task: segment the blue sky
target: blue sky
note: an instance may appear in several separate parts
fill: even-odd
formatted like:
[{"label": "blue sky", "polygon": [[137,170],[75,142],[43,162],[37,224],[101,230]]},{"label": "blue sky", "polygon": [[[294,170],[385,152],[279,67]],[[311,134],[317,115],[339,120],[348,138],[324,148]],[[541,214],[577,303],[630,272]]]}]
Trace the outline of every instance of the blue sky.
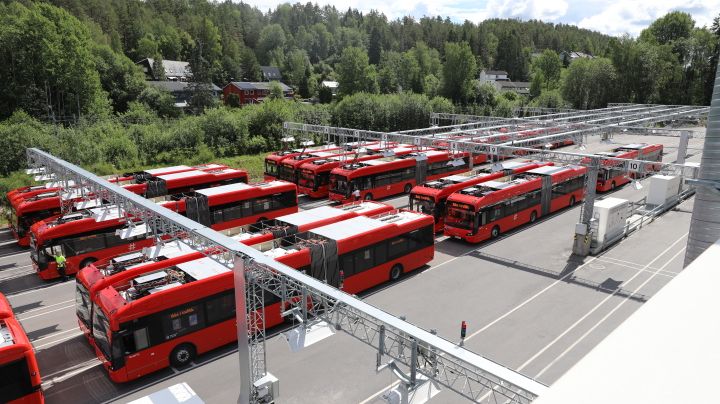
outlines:
[{"label": "blue sky", "polygon": [[[484,19],[497,17],[502,18],[538,19],[549,22],[571,24],[613,35],[621,35],[625,33],[635,36],[652,21],[670,11],[676,10],[685,11],[691,14],[695,20],[697,26],[710,25],[713,18],[720,13],[720,0],[618,0],[614,1],[602,0],[476,0],[315,0],[319,5],[331,4],[342,10],[352,7],[362,11],[379,10],[392,19],[407,15],[418,17],[426,15],[448,17],[455,21],[461,22],[467,19],[476,23]],[[278,0],[244,0],[248,4],[255,5],[264,11],[286,1]]]}]

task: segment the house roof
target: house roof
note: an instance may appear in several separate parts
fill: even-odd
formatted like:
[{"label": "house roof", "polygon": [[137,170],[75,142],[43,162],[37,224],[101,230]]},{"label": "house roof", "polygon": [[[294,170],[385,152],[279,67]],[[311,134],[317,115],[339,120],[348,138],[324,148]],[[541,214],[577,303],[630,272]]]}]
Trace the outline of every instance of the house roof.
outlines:
[{"label": "house roof", "polygon": [[321,84],[322,87],[334,88],[338,88],[339,84],[337,81],[322,81]]},{"label": "house roof", "polygon": [[263,76],[266,79],[279,79],[281,78],[281,74],[279,68],[274,66],[260,66]]},{"label": "house roof", "polygon": [[485,73],[491,75],[507,75],[509,74],[505,71],[497,70],[485,70]]},{"label": "house roof", "polygon": [[[155,87],[163,89],[170,92],[178,92],[187,91],[191,83],[187,82],[175,81],[146,81],[146,84],[151,85]],[[211,90],[218,92],[222,90],[214,84],[210,84]]]},{"label": "house roof", "polygon": [[498,85],[502,88],[517,89],[529,89],[532,83],[528,82],[523,82],[501,81],[497,81]]},{"label": "house roof", "polygon": [[[270,90],[271,82],[230,82],[227,86],[232,85],[241,90]],[[282,82],[278,82],[284,93],[285,92],[290,92],[293,90],[288,86]]]},{"label": "house roof", "polygon": [[[165,71],[165,75],[167,78],[174,77],[188,77],[192,76],[192,74],[188,62],[182,61],[166,60],[162,60],[162,64]],[[137,63],[139,64],[146,60],[147,60],[151,68],[154,64],[154,58],[146,58]]]},{"label": "house roof", "polygon": [[564,52],[566,55],[572,59],[583,58],[594,58],[594,56],[581,52],[574,51],[570,51],[568,52]]}]

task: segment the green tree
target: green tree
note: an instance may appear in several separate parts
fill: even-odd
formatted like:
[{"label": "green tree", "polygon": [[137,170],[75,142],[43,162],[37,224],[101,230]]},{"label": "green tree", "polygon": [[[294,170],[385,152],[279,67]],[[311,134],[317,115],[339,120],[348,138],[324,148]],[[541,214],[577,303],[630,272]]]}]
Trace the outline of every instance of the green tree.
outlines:
[{"label": "green tree", "polygon": [[467,42],[455,43],[448,43],[445,44],[445,57],[446,61],[443,71],[443,95],[451,99],[456,102],[466,102],[472,92],[472,82],[475,78],[477,73],[476,61]]},{"label": "green tree", "polygon": [[559,81],[562,67],[562,63],[559,56],[554,50],[546,49],[539,56],[532,60],[531,67],[531,73],[533,77],[539,74],[543,83],[550,88],[556,88]]},{"label": "green tree", "polygon": [[138,101],[144,104],[157,113],[159,117],[173,118],[181,115],[181,111],[174,106],[175,100],[173,96],[168,92],[152,86],[148,86],[142,91],[138,97]]},{"label": "green tree", "polygon": [[339,87],[339,93],[342,95],[349,95],[357,92],[366,91],[375,92],[377,87],[377,75],[373,67],[369,65],[367,52],[363,49],[355,47],[348,47],[343,51],[339,61],[335,69],[338,75]]},{"label": "green tree", "polygon": [[285,76],[291,86],[304,98],[308,98],[308,81],[311,68],[310,62],[306,52],[303,50],[296,49],[288,53],[286,60],[286,72]]},{"label": "green tree", "polygon": [[239,81],[260,81],[262,77],[261,73],[260,64],[259,64],[255,54],[252,49],[245,47],[240,52],[240,64],[242,75],[242,77],[235,78]]},{"label": "green tree", "polygon": [[139,58],[153,58],[158,52],[158,45],[153,35],[151,34],[147,34],[142,37],[138,43],[136,53]]},{"label": "green tree", "polygon": [[498,49],[497,59],[495,63],[495,67],[507,71],[511,80],[518,81],[522,81],[526,79],[528,75],[529,65],[529,54],[527,50],[522,47],[522,38],[517,30],[513,29],[499,37],[497,49]]},{"label": "green tree", "polygon": [[106,94],[102,89],[99,76],[95,69],[95,59],[92,54],[92,44],[88,31],[80,21],[64,10],[45,3],[30,3],[26,4],[12,3],[0,9],[0,88],[0,118],[5,118],[17,109],[22,109],[34,116],[43,116],[52,119],[88,114],[101,117],[109,112],[109,101]]},{"label": "green tree", "polygon": [[98,73],[103,89],[109,96],[114,110],[121,113],[127,109],[130,102],[136,99],[145,87],[145,77],[139,67],[122,54],[117,54],[108,45],[94,45],[93,52],[95,63],[95,68]]},{"label": "green tree", "polygon": [[640,40],[647,41],[661,45],[673,43],[673,42],[690,37],[695,23],[689,13],[678,11],[673,11],[656,20],[647,28],[641,32]]},{"label": "green tree", "polygon": [[287,40],[283,28],[278,24],[271,24],[265,26],[260,33],[257,49],[257,56],[261,64],[269,64],[273,58],[272,51],[279,52],[279,56],[283,51]]},{"label": "green tree", "polygon": [[593,59],[579,59],[573,62],[570,66],[562,84],[562,95],[564,99],[571,103],[574,108],[583,109],[601,108],[606,106],[613,95],[612,87],[607,84],[612,83],[616,80],[617,75],[611,61],[605,58],[597,58]]},{"label": "green tree", "polygon": [[166,80],[165,70],[163,64],[163,58],[161,54],[157,53],[153,57],[152,71],[154,80],[161,81]]}]

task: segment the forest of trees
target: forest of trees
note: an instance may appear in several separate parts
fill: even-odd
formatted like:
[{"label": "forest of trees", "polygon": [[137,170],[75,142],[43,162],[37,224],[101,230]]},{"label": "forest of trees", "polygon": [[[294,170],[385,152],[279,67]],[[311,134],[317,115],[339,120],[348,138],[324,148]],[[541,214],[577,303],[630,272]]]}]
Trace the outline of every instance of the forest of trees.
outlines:
[{"label": "forest of trees", "polygon": [[[697,27],[689,14],[674,11],[655,21],[637,37],[614,37],[568,25],[529,21],[492,19],[479,22],[456,23],[439,17],[389,19],[381,13],[306,4],[282,4],[267,13],[243,3],[196,0],[0,0],[0,113],[1,175],[6,175],[23,164],[17,158],[25,145],[41,145],[81,164],[106,163],[118,168],[176,160],[189,155],[226,155],[275,149],[283,119],[383,130],[396,130],[427,125],[430,111],[510,115],[514,106],[597,108],[612,102],[679,104],[709,104],[718,57],[719,19],[710,27]],[[315,105],[277,99],[255,107],[227,108],[197,91],[185,112],[174,107],[172,95],[147,85],[135,62],[145,58],[189,61],[195,83],[212,82],[221,87],[230,81],[260,81],[260,65],[273,65],[281,68],[284,82],[294,88],[297,98],[322,101]],[[531,81],[529,97],[510,92],[498,93],[492,85],[480,84],[478,76],[481,69],[506,70],[513,81]],[[578,51],[595,56],[570,63],[560,58],[561,51]],[[336,98],[319,87],[322,80],[336,80],[341,84]]]}]

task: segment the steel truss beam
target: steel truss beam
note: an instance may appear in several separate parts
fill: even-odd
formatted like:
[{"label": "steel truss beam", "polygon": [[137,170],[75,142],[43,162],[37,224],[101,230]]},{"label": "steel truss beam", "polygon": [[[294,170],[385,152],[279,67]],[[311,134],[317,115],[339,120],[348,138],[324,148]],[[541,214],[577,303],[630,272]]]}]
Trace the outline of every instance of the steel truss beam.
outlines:
[{"label": "steel truss beam", "polygon": [[234,270],[235,277],[239,356],[241,363],[241,392],[240,403],[261,402],[268,397],[261,395],[254,384],[267,374],[262,326],[262,293],[273,293],[300,312],[306,313],[306,318],[319,317],[377,350],[378,360],[387,356],[472,401],[489,394],[504,402],[528,403],[546,390],[546,386],[463,348],[432,333],[399,319],[356,298],[292,268],[281,264],[252,247],[246,246],[226,236],[130,192],[83,169],[35,148],[26,150],[30,168],[44,167],[47,173],[54,173],[60,181],[74,181],[77,186],[86,187],[91,195],[98,195],[120,208],[124,214],[145,221],[155,235],[165,234],[181,238],[197,250],[205,252],[212,250],[211,258]]}]

